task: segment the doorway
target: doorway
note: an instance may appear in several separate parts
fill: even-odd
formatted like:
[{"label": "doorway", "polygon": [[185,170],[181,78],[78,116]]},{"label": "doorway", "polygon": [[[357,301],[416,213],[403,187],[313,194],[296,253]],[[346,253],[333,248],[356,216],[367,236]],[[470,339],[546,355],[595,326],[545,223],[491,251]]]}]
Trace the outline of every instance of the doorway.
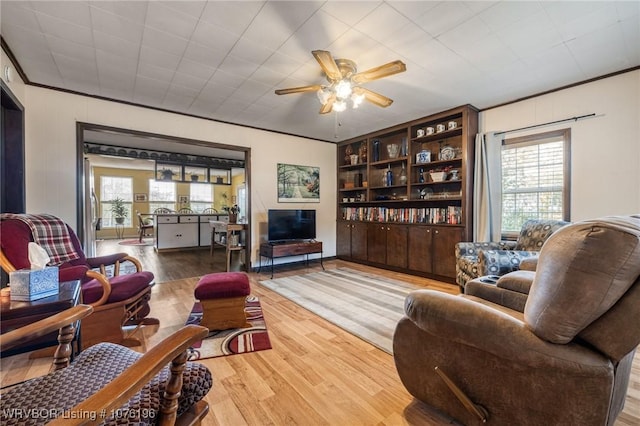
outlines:
[{"label": "doorway", "polygon": [[1,83],[0,142],[0,211],[4,213],[25,213],[26,206],[25,185],[25,156],[24,133],[24,108],[2,80]]},{"label": "doorway", "polygon": [[[250,148],[150,133],[86,123],[77,123],[77,200],[78,234],[86,246],[90,244],[92,228],[91,223],[91,202],[90,197],[93,178],[87,168],[93,168],[89,163],[84,161],[87,154],[92,153],[115,160],[119,159],[129,167],[133,164],[151,163],[156,164],[160,153],[167,156],[176,162],[185,161],[186,157],[203,157],[223,159],[229,164],[242,164],[244,168],[244,175],[243,184],[248,187],[250,180]],[[250,200],[247,198],[245,206],[246,217],[250,218]],[[134,198],[146,199],[146,194],[135,193]],[[246,254],[251,253],[250,240],[248,237]],[[251,222],[247,220],[247,235],[250,236]],[[247,266],[251,260],[247,255]]]}]

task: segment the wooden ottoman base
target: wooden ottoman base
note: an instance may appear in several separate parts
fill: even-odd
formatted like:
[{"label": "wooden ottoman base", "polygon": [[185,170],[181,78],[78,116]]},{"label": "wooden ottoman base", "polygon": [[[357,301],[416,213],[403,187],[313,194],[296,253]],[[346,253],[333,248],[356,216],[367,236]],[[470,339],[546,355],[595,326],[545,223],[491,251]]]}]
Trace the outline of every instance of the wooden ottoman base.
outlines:
[{"label": "wooden ottoman base", "polygon": [[246,317],[245,308],[246,295],[241,297],[201,300],[203,312],[202,320],[200,325],[211,330],[222,330],[234,328],[246,328],[251,326]]}]

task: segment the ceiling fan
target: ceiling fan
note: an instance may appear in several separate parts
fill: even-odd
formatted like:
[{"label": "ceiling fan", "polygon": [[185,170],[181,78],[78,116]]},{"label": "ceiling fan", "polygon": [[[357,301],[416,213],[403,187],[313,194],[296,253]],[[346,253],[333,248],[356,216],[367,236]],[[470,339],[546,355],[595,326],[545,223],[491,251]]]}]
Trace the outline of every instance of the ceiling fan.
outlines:
[{"label": "ceiling fan", "polygon": [[346,109],[347,101],[351,100],[353,108],[357,108],[364,99],[381,107],[387,107],[393,103],[392,99],[360,86],[360,84],[375,80],[406,71],[406,65],[400,60],[395,61],[358,73],[355,62],[347,59],[334,59],[329,51],[315,50],[312,53],[325,74],[329,84],[325,85],[319,84],[275,90],[276,94],[281,95],[295,93],[316,92],[321,104],[320,114],[325,114],[334,111],[340,112]]}]

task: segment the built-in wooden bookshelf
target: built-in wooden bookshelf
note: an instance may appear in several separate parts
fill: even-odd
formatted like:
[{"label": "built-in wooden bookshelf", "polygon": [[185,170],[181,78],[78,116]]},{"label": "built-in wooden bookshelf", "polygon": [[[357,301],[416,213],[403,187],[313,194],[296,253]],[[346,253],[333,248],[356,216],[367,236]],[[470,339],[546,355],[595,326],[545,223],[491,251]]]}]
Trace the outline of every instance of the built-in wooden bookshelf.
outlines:
[{"label": "built-in wooden bookshelf", "polygon": [[466,105],[342,142],[338,146],[338,196],[337,257],[392,269],[453,281],[455,277],[454,246],[456,242],[470,240],[472,233],[473,171],[475,139],[478,126],[478,110],[470,105]]}]

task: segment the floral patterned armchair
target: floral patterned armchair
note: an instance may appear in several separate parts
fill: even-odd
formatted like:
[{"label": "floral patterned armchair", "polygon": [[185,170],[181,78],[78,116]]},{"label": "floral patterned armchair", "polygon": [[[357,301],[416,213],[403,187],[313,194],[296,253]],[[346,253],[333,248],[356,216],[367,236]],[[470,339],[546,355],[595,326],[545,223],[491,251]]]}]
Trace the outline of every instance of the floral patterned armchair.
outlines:
[{"label": "floral patterned armchair", "polygon": [[568,224],[569,222],[557,220],[542,220],[532,219],[525,222],[516,241],[478,242],[463,242],[457,243],[455,248],[456,260],[456,281],[463,291],[466,282],[477,277],[490,275],[500,276],[519,269],[522,260],[527,259],[537,258],[538,254],[547,238],[560,228]]}]

